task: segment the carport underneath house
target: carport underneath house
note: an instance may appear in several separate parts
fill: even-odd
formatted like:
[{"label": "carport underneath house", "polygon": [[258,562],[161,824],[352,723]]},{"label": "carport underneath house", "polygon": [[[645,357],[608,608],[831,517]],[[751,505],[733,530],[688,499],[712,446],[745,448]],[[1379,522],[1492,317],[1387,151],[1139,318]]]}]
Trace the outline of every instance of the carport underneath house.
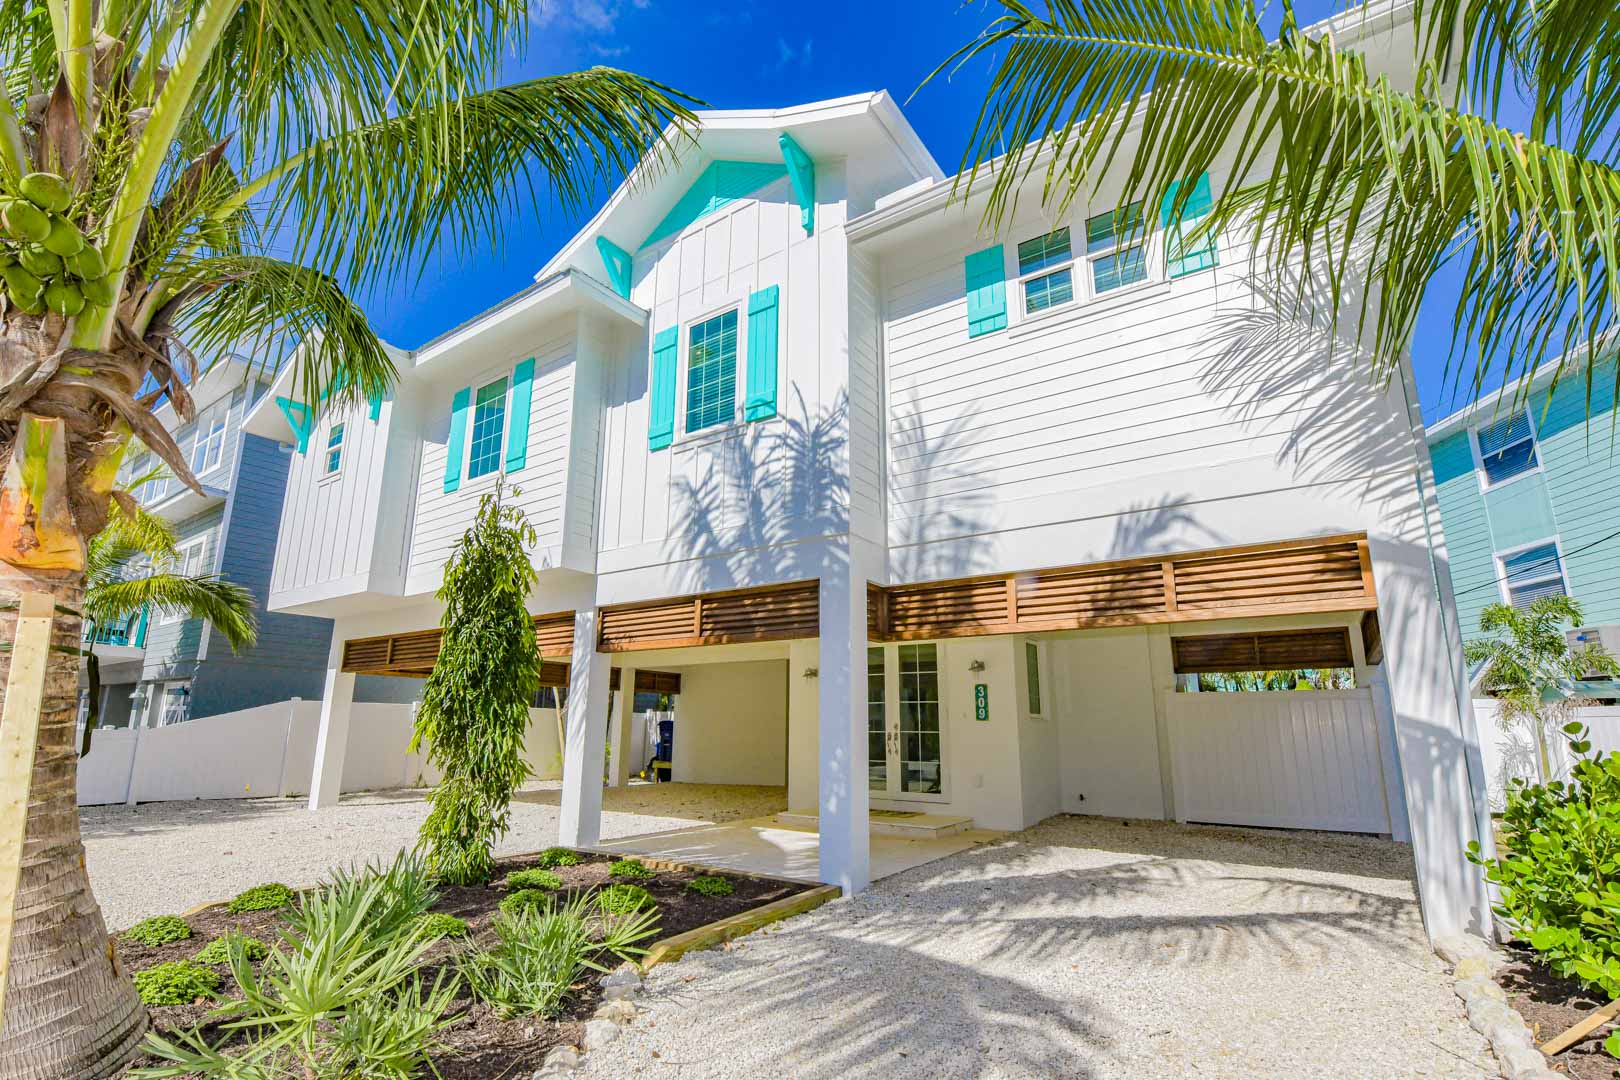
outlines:
[{"label": "carport underneath house", "polygon": [[[1380,606],[1366,536],[1356,534],[926,583],[865,587],[865,605],[823,579],[546,614],[535,618],[545,685],[568,688],[560,840],[587,847],[598,842],[603,756],[613,785],[642,764],[631,760],[633,694],[621,688],[677,690],[676,781],[785,786],[790,810],[819,825],[821,879],[855,891],[870,879],[869,810],[921,812],[992,829],[1019,829],[1058,813],[1372,833],[1412,842],[1413,824],[1439,812],[1466,820],[1475,809],[1437,797],[1434,768],[1413,756],[1433,736],[1401,731],[1407,716],[1394,706],[1380,628]],[[320,781],[357,674],[426,677],[438,653],[437,628],[343,641],[340,669],[329,673],[311,805],[336,800]],[[1187,692],[1199,674],[1297,668],[1353,671],[1353,688],[1310,692]],[[1420,826],[1416,854],[1431,934],[1459,929],[1454,918],[1437,928],[1431,908],[1477,908],[1472,880],[1458,873],[1459,852],[1426,848]],[[841,670],[827,646],[847,624],[852,642]],[[1441,728],[1449,718],[1428,716],[1422,724]]]}]

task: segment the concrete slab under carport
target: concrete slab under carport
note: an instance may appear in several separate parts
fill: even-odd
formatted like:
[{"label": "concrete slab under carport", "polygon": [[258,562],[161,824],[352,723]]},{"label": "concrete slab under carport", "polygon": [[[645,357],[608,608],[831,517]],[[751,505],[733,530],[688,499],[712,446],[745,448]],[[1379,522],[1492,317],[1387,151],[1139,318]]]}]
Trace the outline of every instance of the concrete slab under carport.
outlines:
[{"label": "concrete slab under carport", "polygon": [[[819,833],[811,827],[781,823],[774,815],[737,821],[702,825],[601,842],[598,850],[626,856],[644,856],[806,882],[819,882]],[[999,831],[971,829],[942,837],[912,839],[874,832],[870,836],[871,877],[874,881],[950,856],[1003,836]]]}]

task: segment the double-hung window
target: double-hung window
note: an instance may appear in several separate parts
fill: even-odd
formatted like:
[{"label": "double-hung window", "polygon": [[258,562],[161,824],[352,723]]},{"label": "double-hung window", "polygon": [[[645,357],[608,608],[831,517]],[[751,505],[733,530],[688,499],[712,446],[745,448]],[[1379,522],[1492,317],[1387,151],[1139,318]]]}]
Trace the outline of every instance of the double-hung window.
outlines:
[{"label": "double-hung window", "polygon": [[198,419],[190,464],[194,474],[203,476],[221,463],[226,423],[226,408],[217,407]]},{"label": "double-hung window", "polygon": [[1533,601],[1543,597],[1568,595],[1556,542],[1547,542],[1499,556],[1503,580],[1508,602],[1516,607],[1525,608]]},{"label": "double-hung window", "polygon": [[1481,465],[1484,471],[1487,486],[1494,486],[1537,468],[1537,456],[1534,433],[1526,410],[1521,409],[1513,415],[1477,429],[1476,435]]},{"label": "double-hung window", "polygon": [[738,348],[738,311],[734,309],[691,326],[689,333],[685,430],[689,433],[734,422],[736,418],[736,391]]},{"label": "double-hung window", "polygon": [[337,474],[341,468],[343,446],[345,435],[345,423],[334,423],[329,430],[326,449],[325,474],[329,476]]},{"label": "double-hung window", "polygon": [[470,479],[497,472],[501,466],[507,403],[507,379],[502,377],[478,389],[474,403],[470,453],[467,474]]},{"label": "double-hung window", "polygon": [[[198,577],[206,573],[206,565],[205,558],[207,554],[209,534],[205,533],[181,544],[177,547],[175,559],[171,563],[172,572],[180,576],[191,578]],[[159,621],[166,624],[182,621],[184,616],[174,611],[163,614]]]},{"label": "double-hung window", "polygon": [[1019,271],[1026,314],[1033,315],[1072,302],[1074,298],[1073,259],[1069,227],[1064,227],[1055,231],[1020,243],[1017,248]]},{"label": "double-hung window", "polygon": [[1099,295],[1147,280],[1146,235],[1142,211],[1142,202],[1138,201],[1124,208],[1089,217],[1086,222],[1086,255],[1090,268],[1093,295]]}]

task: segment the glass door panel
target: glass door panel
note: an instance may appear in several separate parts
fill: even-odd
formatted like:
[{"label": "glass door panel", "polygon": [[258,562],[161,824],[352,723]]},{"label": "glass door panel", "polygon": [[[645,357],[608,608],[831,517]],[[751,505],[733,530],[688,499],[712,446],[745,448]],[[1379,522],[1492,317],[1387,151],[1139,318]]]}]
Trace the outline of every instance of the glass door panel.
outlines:
[{"label": "glass door panel", "polygon": [[898,652],[900,685],[899,710],[900,790],[907,793],[941,794],[942,764],[940,729],[941,716],[937,648],[934,644],[900,645]]},{"label": "glass door panel", "polygon": [[889,766],[888,760],[890,743],[888,730],[885,661],[884,649],[880,647],[868,647],[868,758],[869,788],[875,792],[884,792],[888,789]]}]

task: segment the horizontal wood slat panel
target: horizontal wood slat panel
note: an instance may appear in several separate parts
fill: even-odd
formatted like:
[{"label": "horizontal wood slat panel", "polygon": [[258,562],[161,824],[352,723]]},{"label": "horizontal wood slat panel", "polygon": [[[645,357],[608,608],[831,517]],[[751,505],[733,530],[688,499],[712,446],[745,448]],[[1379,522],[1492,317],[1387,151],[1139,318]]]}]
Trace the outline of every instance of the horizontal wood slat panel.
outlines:
[{"label": "horizontal wood slat panel", "polygon": [[[348,673],[402,676],[424,678],[431,673],[441,648],[442,628],[433,628],[398,634],[352,639],[345,642],[341,670]],[[571,657],[574,612],[561,612],[534,617],[537,651],[543,656]],[[567,664],[563,663],[562,682],[541,685],[566,685]]]},{"label": "horizontal wood slat panel", "polygon": [[1264,670],[1312,669],[1354,666],[1348,629],[1344,626],[1268,632],[1180,637],[1172,639],[1173,666],[1176,674],[1194,674]]},{"label": "horizontal wood slat panel", "polygon": [[708,593],[635,605],[602,608],[599,647],[603,653],[742,642],[815,638],[819,632],[819,585],[816,580],[753,589]]},{"label": "horizontal wood slat panel", "polygon": [[1374,609],[1376,604],[1363,536],[1347,535],[1195,553],[1166,558],[1162,556],[1055,569],[868,590],[869,637],[878,641],[1177,622],[1277,614]]}]

